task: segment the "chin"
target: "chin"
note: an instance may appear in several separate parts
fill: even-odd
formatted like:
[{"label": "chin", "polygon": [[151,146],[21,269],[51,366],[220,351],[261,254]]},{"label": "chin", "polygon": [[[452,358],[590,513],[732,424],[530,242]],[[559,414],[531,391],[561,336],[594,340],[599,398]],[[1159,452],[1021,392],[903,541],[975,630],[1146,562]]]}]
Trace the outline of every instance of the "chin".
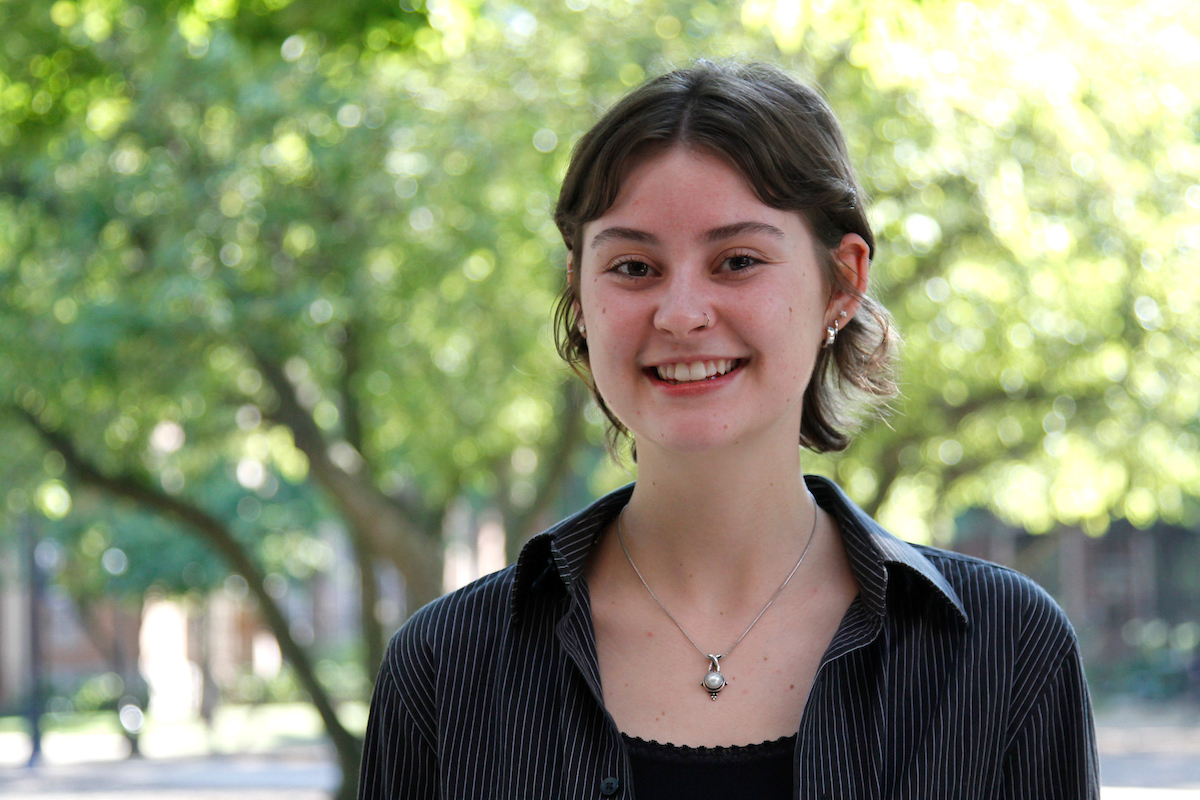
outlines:
[{"label": "chin", "polygon": [[654,435],[642,435],[634,432],[639,452],[650,446],[666,452],[681,454],[697,454],[715,451],[737,445],[741,438],[724,426],[715,431],[710,424],[699,430],[685,430],[659,431]]}]

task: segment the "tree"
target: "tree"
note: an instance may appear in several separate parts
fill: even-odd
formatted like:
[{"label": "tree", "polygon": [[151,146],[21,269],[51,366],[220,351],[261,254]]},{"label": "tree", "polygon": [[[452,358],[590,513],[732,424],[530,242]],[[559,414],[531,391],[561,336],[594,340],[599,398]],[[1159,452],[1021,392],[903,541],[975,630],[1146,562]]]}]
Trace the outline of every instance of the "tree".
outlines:
[{"label": "tree", "polygon": [[[903,398],[888,426],[874,425],[839,459],[813,460],[900,533],[919,539],[942,537],[965,507],[983,506],[1034,531],[1077,522],[1098,533],[1111,517],[1190,519],[1197,485],[1194,277],[1171,267],[1195,257],[1200,206],[1197,99],[1187,95],[1200,23],[1192,4],[1103,8],[1103,15],[1064,5],[881,2],[836,5],[753,0],[742,5],[613,0],[520,6],[434,1],[423,18],[373,4],[199,2],[148,8],[115,0],[111,4],[0,3],[5,59],[0,65],[0,383],[11,411],[0,431],[16,457],[0,469],[14,511],[26,496],[48,501],[86,485],[153,510],[206,542],[248,580],[299,676],[306,660],[263,587],[261,543],[272,533],[267,515],[247,521],[235,509],[244,496],[271,507],[271,480],[317,492],[349,528],[363,580],[365,668],[373,674],[383,639],[373,616],[373,561],[387,558],[405,574],[412,607],[440,591],[442,525],[456,503],[494,511],[504,519],[510,552],[552,512],[563,487],[587,479],[594,490],[620,480],[620,470],[598,465],[599,424],[581,420],[584,398],[551,353],[547,324],[563,253],[548,212],[574,136],[629,85],[701,54],[736,54],[779,61],[817,79],[841,115],[872,195],[881,241],[875,283],[906,337]],[[352,776],[356,750],[315,678],[306,683]],[[75,478],[63,484],[45,454],[47,444]]]},{"label": "tree", "polygon": [[[462,235],[451,241],[439,206],[409,202],[430,160],[406,149],[436,132],[402,125],[414,113],[411,94],[386,88],[399,75],[421,76],[400,60],[410,29],[389,24],[365,32],[363,49],[310,31],[292,34],[278,48],[263,49],[199,5],[156,20],[132,4],[89,13],[62,3],[28,10],[28,30],[44,35],[48,52],[28,60],[35,87],[13,80],[27,102],[5,120],[4,231],[2,290],[5,295],[3,372],[22,453],[33,454],[26,432],[35,432],[77,483],[152,510],[204,541],[243,577],[337,747],[349,797],[357,771],[358,743],[344,727],[267,586],[257,547],[270,532],[237,515],[238,495],[270,498],[273,476],[317,485],[349,524],[362,577],[367,673],[378,666],[383,639],[374,613],[374,562],[389,557],[404,574],[413,606],[440,592],[440,526],[450,504],[470,494],[501,510],[514,537],[526,536],[567,475],[568,458],[581,439],[580,395],[537,347],[552,294],[528,280],[527,268],[545,252],[544,235],[527,230],[520,213],[496,222],[481,220],[479,204],[448,208]],[[446,154],[446,174],[466,174],[470,160],[460,149]],[[496,268],[497,240],[521,253],[515,266]],[[42,505],[69,492],[64,484],[43,484],[38,493]],[[531,147],[530,166],[548,183],[548,160]],[[405,263],[437,262],[438,269],[402,268]],[[18,484],[24,464],[14,464],[8,478]],[[441,39],[425,39],[425,49],[437,52]],[[497,186],[491,200],[511,203]]]},{"label": "tree", "polygon": [[1196,416],[1200,403],[1194,327],[1186,314],[1198,300],[1195,283],[1181,266],[1196,258],[1199,201],[1198,100],[1185,94],[1200,32],[1200,15],[1180,6],[1180,15],[1159,16],[1140,6],[1096,9],[1043,4],[995,7],[958,6],[951,15],[924,8],[882,17],[845,51],[887,106],[856,102],[847,106],[848,125],[877,201],[874,212],[883,236],[878,287],[905,335],[903,398],[888,427],[875,427],[835,468],[854,493],[894,528],[919,539],[947,540],[953,519],[968,507],[983,507],[1034,533],[1069,524],[1100,535],[1115,516],[1145,527],[1156,519],[1194,523],[1198,490]]}]

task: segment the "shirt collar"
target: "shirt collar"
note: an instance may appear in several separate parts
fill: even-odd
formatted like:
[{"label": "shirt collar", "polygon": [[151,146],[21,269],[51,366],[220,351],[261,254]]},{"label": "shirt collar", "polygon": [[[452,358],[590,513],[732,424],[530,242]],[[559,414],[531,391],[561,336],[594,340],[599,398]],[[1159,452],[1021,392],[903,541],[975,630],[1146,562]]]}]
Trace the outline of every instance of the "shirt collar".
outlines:
[{"label": "shirt collar", "polygon": [[[963,603],[954,589],[918,548],[893,536],[850,500],[832,481],[820,476],[807,475],[806,483],[819,505],[839,521],[848,558],[865,604],[872,613],[881,616],[885,613],[889,568],[904,569],[922,579],[921,584],[955,610],[963,622],[970,622]],[[544,591],[561,596],[574,596],[592,547],[598,535],[628,501],[635,486],[631,483],[612,492],[530,540],[522,549],[517,561],[512,598],[513,618],[519,618],[531,593]]]}]

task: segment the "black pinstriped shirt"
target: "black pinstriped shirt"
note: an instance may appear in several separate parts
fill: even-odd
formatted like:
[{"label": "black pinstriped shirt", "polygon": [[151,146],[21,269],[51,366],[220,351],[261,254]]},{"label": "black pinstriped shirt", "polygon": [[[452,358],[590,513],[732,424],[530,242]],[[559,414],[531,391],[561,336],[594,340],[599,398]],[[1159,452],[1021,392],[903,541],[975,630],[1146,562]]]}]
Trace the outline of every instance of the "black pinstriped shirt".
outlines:
[{"label": "black pinstriped shirt", "polygon": [[[1034,799],[1099,798],[1098,764],[1089,699],[1074,632],[1057,604],[1032,581],[1011,570],[958,554],[907,544],[887,533],[828,480],[811,476],[806,479],[817,502],[838,521],[860,593],[849,607],[820,664],[799,725],[794,760],[795,798]],[[494,573],[421,609],[394,637],[379,675],[368,724],[360,782],[360,798],[529,799],[633,798],[630,767],[619,730],[604,708],[584,566],[596,536],[628,500],[633,487],[627,485],[529,541],[514,567]]]}]

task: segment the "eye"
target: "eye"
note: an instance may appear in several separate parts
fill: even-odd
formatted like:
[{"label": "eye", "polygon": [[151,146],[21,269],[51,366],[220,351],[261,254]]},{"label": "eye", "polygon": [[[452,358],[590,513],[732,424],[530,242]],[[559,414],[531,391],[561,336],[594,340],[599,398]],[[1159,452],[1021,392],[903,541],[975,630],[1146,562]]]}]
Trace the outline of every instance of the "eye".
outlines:
[{"label": "eye", "polygon": [[644,262],[636,259],[631,259],[619,262],[612,267],[610,270],[626,277],[637,278],[648,277],[652,271],[651,267]]},{"label": "eye", "polygon": [[723,261],[723,267],[732,272],[738,272],[750,269],[762,263],[762,260],[752,255],[743,253],[729,256]]}]

